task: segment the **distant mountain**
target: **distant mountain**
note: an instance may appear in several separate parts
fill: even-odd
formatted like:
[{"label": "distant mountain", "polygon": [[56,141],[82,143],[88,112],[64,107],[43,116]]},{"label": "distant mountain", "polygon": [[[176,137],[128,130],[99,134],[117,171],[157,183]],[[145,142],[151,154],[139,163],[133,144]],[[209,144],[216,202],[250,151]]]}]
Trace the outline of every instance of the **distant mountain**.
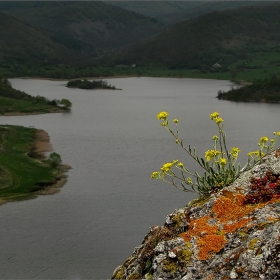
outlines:
[{"label": "distant mountain", "polygon": [[265,1],[104,1],[107,3],[131,11],[150,17],[154,18],[166,25],[171,25],[187,19],[198,17],[198,16],[215,11],[234,9],[245,6],[250,6],[261,5],[265,4]]},{"label": "distant mountain", "polygon": [[233,10],[214,12],[203,15],[197,18],[188,20],[177,24],[159,34],[152,37],[127,49],[122,53],[117,54],[112,61],[117,64],[128,64],[135,63],[139,65],[151,65],[163,66],[171,68],[201,68],[208,67],[216,63],[225,66],[238,60],[247,58],[255,52],[260,52],[269,50],[273,50],[279,53],[280,39],[280,3],[277,3],[264,6],[249,7]]},{"label": "distant mountain", "polygon": [[3,67],[26,67],[48,63],[65,63],[71,58],[74,53],[63,45],[55,42],[47,35],[37,30],[28,24],[0,11],[0,65]]},{"label": "distant mountain", "polygon": [[67,48],[77,52],[86,53],[88,56],[87,60],[89,61],[94,58],[101,56],[107,51],[111,51],[119,47],[136,42],[156,33],[163,30],[164,26],[156,22],[156,20],[98,1],[42,1],[12,2],[0,2],[0,10],[26,22],[33,27],[39,29],[50,37],[55,42],[63,45]]}]

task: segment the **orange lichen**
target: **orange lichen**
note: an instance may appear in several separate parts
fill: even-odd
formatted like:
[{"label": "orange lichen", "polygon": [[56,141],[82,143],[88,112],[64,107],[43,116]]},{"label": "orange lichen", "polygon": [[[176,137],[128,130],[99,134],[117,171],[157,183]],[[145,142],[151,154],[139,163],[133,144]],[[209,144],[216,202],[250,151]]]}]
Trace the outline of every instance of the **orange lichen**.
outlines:
[{"label": "orange lichen", "polygon": [[235,194],[230,198],[223,196],[219,197],[215,202],[212,211],[215,215],[215,219],[222,223],[226,223],[230,221],[235,221],[242,218],[247,214],[251,212],[256,208],[248,205],[244,205],[244,196],[241,194]]},{"label": "orange lichen", "polygon": [[226,238],[224,236],[215,234],[209,234],[198,238],[197,245],[200,249],[198,254],[198,258],[201,260],[206,260],[208,259],[221,250],[224,246],[226,242]]},{"label": "orange lichen", "polygon": [[213,274],[208,275],[205,279],[206,280],[211,280],[215,279],[215,275]]},{"label": "orange lichen", "polygon": [[[253,219],[245,216],[259,208],[263,207],[269,203],[260,203],[257,205],[248,205],[244,204],[245,196],[239,193],[235,193],[224,190],[222,195],[214,202],[210,215],[195,219],[190,221],[189,230],[179,235],[187,242],[194,238],[197,240],[198,256],[199,260],[207,260],[217,253],[223,248],[227,241],[225,234],[229,233],[233,233],[240,229],[245,227],[248,229],[254,226],[250,223]],[[211,219],[215,221],[215,225],[211,225],[208,223]]]},{"label": "orange lichen", "polygon": [[230,224],[224,224],[223,227],[224,232],[228,233],[232,233],[239,229],[240,229],[248,225],[248,223],[253,219],[247,218],[243,218],[245,219],[242,219],[234,223]]},{"label": "orange lichen", "polygon": [[190,221],[190,229],[186,232],[181,234],[181,236],[186,242],[190,241],[194,237],[198,237],[197,241],[197,245],[199,249],[198,258],[201,260],[205,260],[209,258],[213,255],[221,250],[226,242],[226,238],[222,235],[218,235],[218,225],[212,226],[208,224],[208,220],[212,217],[208,216],[203,217]]},{"label": "orange lichen", "polygon": [[180,236],[187,242],[189,242],[192,238],[192,237],[196,236],[196,237],[201,235],[208,234],[214,234],[217,232],[218,228],[218,226],[217,225],[213,226],[209,225],[208,222],[208,220],[212,217],[208,216],[205,216],[191,221],[190,224],[189,230],[188,231],[181,234]]}]

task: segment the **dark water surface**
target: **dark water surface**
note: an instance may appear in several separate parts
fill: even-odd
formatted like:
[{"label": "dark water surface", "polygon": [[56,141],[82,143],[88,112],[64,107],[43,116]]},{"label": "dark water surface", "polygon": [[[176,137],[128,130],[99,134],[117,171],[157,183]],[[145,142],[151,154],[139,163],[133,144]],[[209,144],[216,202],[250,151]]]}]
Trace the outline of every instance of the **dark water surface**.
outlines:
[{"label": "dark water surface", "polygon": [[33,200],[5,204],[0,207],[0,220],[1,260],[0,279],[109,279],[114,269],[130,255],[135,247],[141,243],[144,236],[152,225],[163,225],[166,215],[188,203],[194,196],[175,189],[159,181],[149,179],[151,172],[159,169],[164,162],[179,158],[189,167],[193,164],[175,144],[173,139],[156,118],[158,112],[164,110],[170,112],[170,119],[178,118],[182,137],[186,143],[196,146],[201,155],[212,146],[211,136],[217,133],[215,125],[209,120],[209,114],[215,111],[219,111],[224,120],[230,146],[239,146],[244,153],[243,161],[248,151],[257,149],[256,143],[260,137],[279,130],[279,105],[269,104],[233,103],[216,99],[217,91],[230,89],[232,84],[226,81],[187,79],[152,78],[116,78],[108,81],[122,91],[105,90],[90,90],[68,89],[63,81],[11,79],[12,86],[33,95],[41,95],[51,99],[68,98],[73,104],[72,112],[31,116],[0,117],[0,123],[28,126],[44,129],[49,133],[54,150],[61,155],[64,163],[71,165],[73,169],[68,172],[68,182],[57,195],[42,196]]}]

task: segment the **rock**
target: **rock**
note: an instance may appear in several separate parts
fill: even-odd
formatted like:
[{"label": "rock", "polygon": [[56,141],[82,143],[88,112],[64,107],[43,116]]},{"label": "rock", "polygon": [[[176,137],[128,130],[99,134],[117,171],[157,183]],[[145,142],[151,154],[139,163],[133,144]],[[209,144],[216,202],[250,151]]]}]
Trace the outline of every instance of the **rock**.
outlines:
[{"label": "rock", "polygon": [[154,226],[146,236],[141,246],[136,247],[132,255],[121,265],[115,270],[111,279],[171,279],[176,280],[205,279],[280,279],[280,184],[276,189],[273,194],[267,199],[254,204],[249,204],[246,197],[252,192],[250,178],[263,178],[267,174],[280,175],[280,158],[272,153],[264,158],[261,163],[250,170],[242,173],[236,181],[231,185],[203,200],[192,201],[187,207],[176,210],[167,216],[164,226]]}]

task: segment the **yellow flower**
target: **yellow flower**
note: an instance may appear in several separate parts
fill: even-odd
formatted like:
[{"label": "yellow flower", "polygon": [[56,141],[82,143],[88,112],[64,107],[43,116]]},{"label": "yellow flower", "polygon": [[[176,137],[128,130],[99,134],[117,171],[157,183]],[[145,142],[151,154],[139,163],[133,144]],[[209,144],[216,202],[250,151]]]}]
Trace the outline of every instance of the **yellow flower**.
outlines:
[{"label": "yellow flower", "polygon": [[220,138],[216,135],[215,135],[211,138],[215,141],[216,141]]},{"label": "yellow flower", "polygon": [[242,151],[240,149],[236,147],[232,147],[231,150],[231,152],[230,152],[233,158],[237,158],[239,153]]},{"label": "yellow flower", "polygon": [[176,125],[179,121],[178,119],[173,119],[173,121]]},{"label": "yellow flower", "polygon": [[212,150],[207,150],[205,153],[205,157],[207,161],[209,161],[213,158],[216,157],[222,153],[220,151]]},{"label": "yellow flower", "polygon": [[[253,157],[254,155],[259,156],[260,154],[260,150],[255,150],[257,151],[252,151],[247,154],[248,156]],[[261,152],[261,157],[263,157],[265,155],[264,152]]]},{"label": "yellow flower", "polygon": [[192,180],[189,176],[186,181],[187,184],[190,185],[192,184]]},{"label": "yellow flower", "polygon": [[280,136],[280,132],[277,132],[277,135]]},{"label": "yellow flower", "polygon": [[224,121],[222,118],[218,117],[214,119],[215,123],[218,124]]},{"label": "yellow flower", "polygon": [[183,168],[184,166],[182,162],[180,162],[176,165],[180,168]]},{"label": "yellow flower", "polygon": [[265,143],[269,140],[268,137],[264,136],[260,138],[259,143]]},{"label": "yellow flower", "polygon": [[170,171],[171,167],[172,167],[173,163],[169,162],[167,163],[166,163],[162,166],[161,170],[164,172],[166,172]]},{"label": "yellow flower", "polygon": [[225,166],[227,162],[226,158],[221,158],[220,160],[220,164],[224,166]]},{"label": "yellow flower", "polygon": [[151,174],[151,178],[156,179],[158,179],[160,175],[160,172],[154,172]]},{"label": "yellow flower", "polygon": [[157,116],[157,117],[159,120],[163,119],[161,120],[166,120],[167,116],[169,115],[168,112],[164,111],[160,112]]},{"label": "yellow flower", "polygon": [[165,121],[161,123],[161,126],[167,126],[167,122]]},{"label": "yellow flower", "polygon": [[273,138],[269,140],[272,142],[270,143],[274,143],[275,141],[275,139]]},{"label": "yellow flower", "polygon": [[251,151],[250,153],[249,151],[247,155],[251,157],[254,155],[258,155],[259,153],[259,151]]},{"label": "yellow flower", "polygon": [[215,113],[210,114],[210,119],[212,120],[218,117],[219,117],[219,113],[217,112],[213,112]]}]

